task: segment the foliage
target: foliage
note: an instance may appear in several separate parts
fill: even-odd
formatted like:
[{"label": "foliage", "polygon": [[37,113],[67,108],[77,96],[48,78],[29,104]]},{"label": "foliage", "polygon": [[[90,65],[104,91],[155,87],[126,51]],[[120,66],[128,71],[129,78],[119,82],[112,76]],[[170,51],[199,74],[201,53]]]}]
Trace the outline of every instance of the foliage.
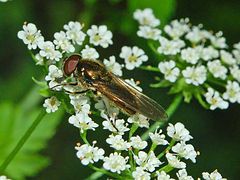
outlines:
[{"label": "foliage", "polygon": [[[6,170],[6,174],[12,178],[17,179],[23,179],[27,176],[33,176],[37,174],[41,170],[47,166],[50,162],[49,158],[40,154],[40,151],[44,149],[47,145],[48,140],[55,134],[57,126],[60,122],[63,111],[61,110],[57,112],[46,116],[43,121],[34,132],[23,147],[16,156]],[[0,104],[0,125],[1,129],[0,134],[0,162],[2,163],[6,157],[12,150],[23,134],[27,130],[34,119],[36,118],[40,111],[40,108],[35,107],[30,110],[26,111],[23,106],[18,105],[20,104],[14,105],[13,103],[5,101]]]}]

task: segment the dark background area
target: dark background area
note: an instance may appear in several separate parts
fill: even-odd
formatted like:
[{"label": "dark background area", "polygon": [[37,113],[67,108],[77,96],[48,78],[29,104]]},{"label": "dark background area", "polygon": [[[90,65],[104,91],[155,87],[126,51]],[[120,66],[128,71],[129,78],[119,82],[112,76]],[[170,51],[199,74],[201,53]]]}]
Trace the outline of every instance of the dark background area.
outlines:
[{"label": "dark background area", "polygon": [[[77,0],[53,0],[49,1],[43,0],[26,0],[18,1],[13,0],[10,2],[0,4],[0,93],[0,101],[11,101],[16,103],[22,99],[28,92],[34,84],[30,77],[35,76],[41,76],[40,68],[35,66],[24,44],[17,37],[17,33],[22,27],[24,21],[35,23],[42,32],[46,39],[52,40],[53,33],[62,29],[63,25],[71,20],[78,20],[81,22],[86,22],[86,27],[90,24],[107,24],[114,34],[114,45],[107,49],[100,51],[101,57],[107,57],[119,54],[121,46],[126,45],[133,45],[144,41],[134,39],[131,29],[127,30],[121,27],[121,20],[127,12],[127,3],[121,0],[109,1],[98,1],[94,6],[86,5],[83,1]],[[182,104],[172,118],[171,122],[183,122],[194,138],[191,142],[197,150],[201,152],[196,164],[188,163],[188,173],[196,177],[200,177],[202,172],[206,171],[211,172],[217,168],[222,175],[231,179],[239,179],[240,165],[240,104],[231,105],[229,109],[224,111],[219,110],[213,111],[208,111],[202,108],[198,103],[193,100],[190,104]],[[202,0],[194,1],[183,0],[177,1],[171,19],[176,19],[189,17],[191,22],[196,25],[202,23],[206,29],[215,31],[222,30],[230,45],[239,41],[240,37],[240,4],[239,0],[230,0],[226,1],[220,0]],[[81,179],[87,176],[93,172],[89,168],[82,166],[80,162],[76,157],[74,147],[78,140],[78,130],[67,122],[68,114],[62,120],[57,130],[56,135],[49,141],[47,149],[41,152],[51,158],[51,164],[34,177],[28,179]],[[142,81],[146,90],[145,93],[162,103],[166,108],[174,97],[166,94],[167,90],[159,90],[147,88],[146,84],[152,83],[154,74],[147,75],[138,69],[133,76],[130,71],[125,73],[126,77],[136,77]],[[138,45],[144,48],[144,44]],[[99,134],[100,138],[104,134]],[[40,101],[39,106],[43,103]]]}]

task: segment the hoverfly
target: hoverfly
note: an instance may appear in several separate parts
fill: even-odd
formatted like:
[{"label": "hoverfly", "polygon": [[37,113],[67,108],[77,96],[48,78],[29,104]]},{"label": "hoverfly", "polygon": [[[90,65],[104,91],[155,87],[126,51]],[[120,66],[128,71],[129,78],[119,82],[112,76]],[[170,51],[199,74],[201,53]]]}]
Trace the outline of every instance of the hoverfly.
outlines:
[{"label": "hoverfly", "polygon": [[123,80],[107,70],[103,64],[97,61],[93,60],[86,59],[82,59],[80,55],[74,54],[76,55],[72,55],[65,60],[63,66],[63,71],[65,76],[69,76],[73,74],[74,78],[75,76],[80,85],[87,89],[93,90],[99,92],[112,102],[114,104],[127,114],[132,115],[139,113],[150,119],[157,121],[162,120],[167,120],[167,115],[163,108],[156,102],[152,99],[140,92],[136,89]]}]

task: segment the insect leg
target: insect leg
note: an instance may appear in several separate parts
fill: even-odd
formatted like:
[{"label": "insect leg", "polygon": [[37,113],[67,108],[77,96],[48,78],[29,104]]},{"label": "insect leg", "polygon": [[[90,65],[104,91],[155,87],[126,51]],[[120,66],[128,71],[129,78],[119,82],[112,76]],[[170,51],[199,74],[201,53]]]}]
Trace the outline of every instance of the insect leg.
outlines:
[{"label": "insect leg", "polygon": [[50,88],[52,90],[57,87],[62,86],[70,85],[75,86],[79,84],[76,82],[71,82],[69,83],[61,83]]},{"label": "insect leg", "polygon": [[[57,85],[50,88],[52,90],[57,87],[62,86],[67,86],[68,85],[73,86],[77,86],[78,84],[78,82],[70,82],[68,83],[62,83]],[[74,94],[72,95],[77,94],[82,94],[87,92],[91,89],[84,90],[82,91],[78,91],[72,92],[65,89],[63,91],[69,94]]]},{"label": "insect leg", "polygon": [[109,118],[110,119],[107,119],[111,124],[116,131],[119,132],[118,128],[116,127],[113,121],[111,121],[111,117],[109,107],[106,102],[103,96],[102,101],[103,99],[103,103],[106,108],[107,114]]},{"label": "insect leg", "polygon": [[72,91],[63,90],[65,91],[63,92],[67,92],[65,93],[76,95],[77,94],[81,94],[85,93],[89,91],[89,89],[81,91],[70,92]]}]

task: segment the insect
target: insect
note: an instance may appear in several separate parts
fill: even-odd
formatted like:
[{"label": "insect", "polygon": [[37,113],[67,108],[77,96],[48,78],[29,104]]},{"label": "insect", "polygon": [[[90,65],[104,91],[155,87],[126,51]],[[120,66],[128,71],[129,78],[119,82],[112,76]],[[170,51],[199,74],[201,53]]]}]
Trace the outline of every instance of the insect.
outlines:
[{"label": "insect", "polygon": [[98,61],[86,59],[82,59],[80,55],[76,54],[72,55],[65,60],[63,66],[63,71],[65,76],[69,76],[73,74],[73,76],[77,78],[77,80],[84,88],[92,90],[99,92],[112,102],[123,111],[129,115],[133,115],[139,113],[153,120],[157,121],[162,120],[166,120],[168,116],[164,110],[159,104],[149,97],[140,92],[136,89],[123,80],[107,70],[103,64]]}]

